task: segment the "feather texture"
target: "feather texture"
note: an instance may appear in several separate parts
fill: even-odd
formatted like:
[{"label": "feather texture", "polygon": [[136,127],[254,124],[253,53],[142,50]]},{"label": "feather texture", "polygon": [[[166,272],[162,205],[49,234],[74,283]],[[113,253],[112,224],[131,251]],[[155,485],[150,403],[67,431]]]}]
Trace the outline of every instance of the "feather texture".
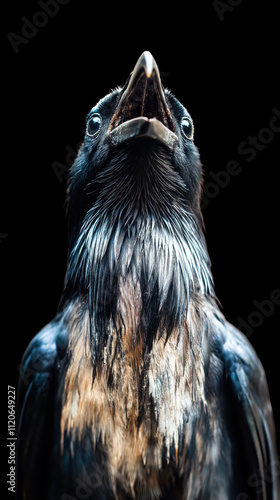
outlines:
[{"label": "feather texture", "polygon": [[23,358],[19,389],[19,432],[17,464],[18,500],[52,500],[82,498],[93,500],[169,500],[233,500],[249,498],[253,500],[276,500],[280,497],[277,476],[268,481],[266,471],[277,459],[273,416],[264,372],[256,354],[246,338],[225,320],[218,307],[214,291],[209,258],[204,237],[200,201],[202,185],[202,170],[198,151],[193,142],[193,125],[189,113],[161,83],[158,69],[151,55],[144,52],[124,87],[116,89],[97,103],[88,115],[85,138],[70,172],[68,188],[69,250],[65,284],[57,316],[31,343]]}]

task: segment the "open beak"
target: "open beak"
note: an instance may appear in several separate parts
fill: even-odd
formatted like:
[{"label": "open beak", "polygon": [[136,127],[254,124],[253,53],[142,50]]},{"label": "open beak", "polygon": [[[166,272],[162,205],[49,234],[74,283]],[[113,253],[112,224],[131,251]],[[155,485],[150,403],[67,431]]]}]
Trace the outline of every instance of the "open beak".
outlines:
[{"label": "open beak", "polygon": [[163,92],[158,67],[153,57],[150,52],[145,51],[138,60],[132,73],[108,128],[108,136],[113,145],[117,145],[135,138],[144,137],[156,139],[172,150],[178,138],[175,132],[175,126]]}]

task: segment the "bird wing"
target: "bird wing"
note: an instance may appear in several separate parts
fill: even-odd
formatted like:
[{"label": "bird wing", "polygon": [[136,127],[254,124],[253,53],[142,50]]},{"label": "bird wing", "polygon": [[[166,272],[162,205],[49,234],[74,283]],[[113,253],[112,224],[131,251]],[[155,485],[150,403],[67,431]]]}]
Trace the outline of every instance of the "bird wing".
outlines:
[{"label": "bird wing", "polygon": [[234,407],[236,411],[240,433],[240,437],[243,443],[243,450],[247,460],[249,473],[246,487],[250,493],[250,499],[267,500],[276,500],[280,498],[278,478],[279,474],[279,463],[276,450],[276,441],[273,417],[266,377],[263,367],[253,348],[245,336],[233,326],[225,322],[226,333],[223,345],[223,356],[225,364],[227,382],[229,393],[232,397]]},{"label": "bird wing", "polygon": [[17,498],[30,500],[44,498],[45,491],[44,478],[48,467],[47,462],[50,458],[49,453],[52,439],[51,430],[54,416],[55,392],[54,384],[55,370],[60,353],[66,346],[65,334],[58,322],[54,321],[45,327],[41,332],[36,335],[27,348],[21,362],[17,398],[17,413],[18,427],[17,454]]}]

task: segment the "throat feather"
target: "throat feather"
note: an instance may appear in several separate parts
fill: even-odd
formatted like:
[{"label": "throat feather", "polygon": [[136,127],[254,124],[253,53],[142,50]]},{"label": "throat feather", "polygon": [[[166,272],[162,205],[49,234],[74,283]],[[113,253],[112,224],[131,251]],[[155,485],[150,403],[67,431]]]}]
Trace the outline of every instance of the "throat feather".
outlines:
[{"label": "throat feather", "polygon": [[161,323],[170,331],[175,327],[181,325],[186,316],[190,296],[195,292],[203,295],[212,294],[212,280],[207,252],[201,241],[201,236],[194,219],[188,214],[170,214],[169,220],[162,218],[160,222],[152,214],[148,217],[138,217],[133,224],[125,225],[120,215],[112,213],[102,217],[92,209],[87,216],[77,243],[71,253],[68,270],[68,281],[74,289],[84,290],[89,302],[89,309],[92,315],[93,328],[106,336],[106,330],[111,321],[116,325],[117,317],[123,317],[123,311],[120,311],[121,297],[126,286],[130,303],[137,302],[137,315],[128,321],[138,321],[147,333],[147,337],[152,338]]}]

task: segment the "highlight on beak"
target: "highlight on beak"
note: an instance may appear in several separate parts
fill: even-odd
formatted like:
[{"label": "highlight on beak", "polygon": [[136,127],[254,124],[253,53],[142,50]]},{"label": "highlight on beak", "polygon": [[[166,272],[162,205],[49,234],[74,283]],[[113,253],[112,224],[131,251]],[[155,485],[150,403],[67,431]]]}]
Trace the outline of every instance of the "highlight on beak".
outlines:
[{"label": "highlight on beak", "polygon": [[117,145],[135,138],[144,137],[148,137],[152,139],[156,139],[172,150],[178,138],[175,132],[175,125],[165,98],[161,82],[160,75],[157,64],[150,52],[145,51],[138,60],[131,75],[126,88],[124,90],[117,109],[112,118],[107,133],[110,140],[113,145]]}]

